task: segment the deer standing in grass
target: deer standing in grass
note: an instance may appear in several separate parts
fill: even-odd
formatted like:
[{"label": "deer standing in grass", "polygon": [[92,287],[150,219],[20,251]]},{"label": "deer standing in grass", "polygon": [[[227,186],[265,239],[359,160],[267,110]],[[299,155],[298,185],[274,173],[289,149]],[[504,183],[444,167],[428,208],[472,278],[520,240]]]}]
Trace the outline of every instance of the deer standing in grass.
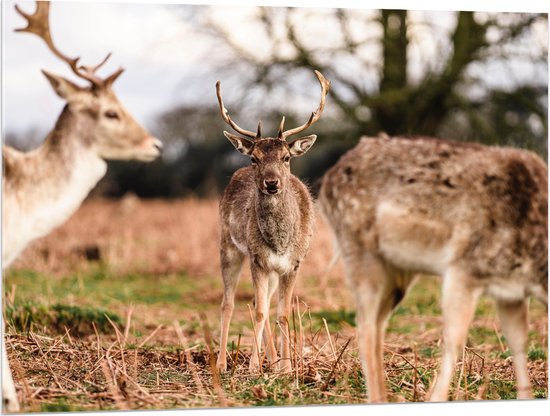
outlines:
[{"label": "deer standing in grass", "polygon": [[462,351],[479,296],[484,292],[494,298],[504,334],[512,352],[517,382],[517,398],[527,399],[532,397],[526,357],[528,299],[531,295],[547,305],[548,278],[547,237],[548,184],[546,164],[532,152],[512,148],[494,147],[424,138],[381,137],[361,139],[359,144],[343,156],[324,176],[320,193],[322,209],[333,230],[344,260],[347,281],[356,298],[358,341],[370,402],[387,401],[383,365],[383,340],[385,325],[392,310],[400,303],[417,272],[442,276],[443,354],[440,370],[431,390],[431,401],[446,401],[458,354]]},{"label": "deer standing in grass", "polygon": [[284,132],[284,116],[281,122],[276,138],[262,137],[260,122],[256,133],[242,129],[233,122],[223,104],[219,80],[216,86],[219,104],[224,121],[245,138],[224,131],[224,134],[238,151],[251,158],[252,165],[244,167],[235,172],[225,190],[220,203],[221,235],[221,265],[224,289],[221,311],[221,325],[220,350],[216,366],[222,371],[227,370],[226,347],[230,322],[234,307],[235,292],[244,258],[249,257],[255,294],[254,341],[249,367],[252,372],[258,371],[261,365],[261,340],[263,334],[269,362],[274,363],[278,356],[273,342],[269,320],[269,306],[273,295],[278,286],[278,297],[277,320],[281,330],[281,355],[279,365],[281,371],[291,370],[290,351],[290,339],[288,317],[290,313],[292,294],[300,264],[307,252],[313,231],[314,215],[312,200],[307,187],[290,172],[290,158],[301,156],[309,150],[316,140],[316,134],[296,139],[288,144],[287,138],[305,130],[319,119],[323,110],[330,83],[320,72],[315,71],[322,88],[320,105],[304,125]]},{"label": "deer standing in grass", "polygon": [[[43,71],[56,93],[67,102],[53,129],[39,148],[27,153],[22,153],[4,145],[2,158],[4,171],[2,182],[3,191],[2,242],[2,267],[7,267],[32,240],[43,236],[62,223],[78,208],[89,192],[105,174],[107,166],[105,159],[152,161],[160,155],[162,144],[135,121],[118,100],[112,89],[112,84],[124,70],[120,69],[103,80],[95,74],[109,56],[95,67],[78,66],[78,58],[70,58],[62,54],[55,46],[52,40],[49,27],[49,2],[40,1],[34,14],[27,14],[16,6],[17,11],[27,20],[27,27],[18,31],[33,33],[43,39],[51,51],[59,58],[68,64],[75,75],[87,81],[89,87],[81,87],[62,77]],[[19,407],[4,344],[2,354],[2,391],[4,408],[8,411],[17,411]]]}]

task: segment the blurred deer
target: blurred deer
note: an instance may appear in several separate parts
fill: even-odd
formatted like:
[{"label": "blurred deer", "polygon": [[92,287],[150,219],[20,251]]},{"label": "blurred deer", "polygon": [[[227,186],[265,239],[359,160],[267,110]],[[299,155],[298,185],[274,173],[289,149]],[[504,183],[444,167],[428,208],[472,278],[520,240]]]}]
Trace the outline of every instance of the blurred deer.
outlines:
[{"label": "blurred deer", "polygon": [[[115,96],[111,86],[123,71],[121,68],[106,78],[100,78],[95,72],[108,60],[110,54],[99,64],[93,67],[79,65],[79,58],[69,58],[57,49],[52,40],[49,27],[49,2],[39,1],[35,13],[28,14],[15,5],[17,12],[27,20],[27,27],[16,30],[34,34],[40,37],[57,57],[68,64],[74,74],[88,82],[88,87],[81,87],[62,77],[43,71],[56,93],[67,102],[53,129],[39,148],[27,153],[22,153],[4,145],[2,158],[4,170],[3,181],[2,254],[3,268],[7,267],[32,240],[43,236],[62,223],[76,210],[89,192],[105,174],[107,166],[105,159],[152,161],[160,155],[162,144],[135,121]],[[2,361],[2,388],[4,409],[15,412],[19,408],[15,390],[9,367],[4,343]]]},{"label": "blurred deer", "polygon": [[431,390],[431,401],[446,401],[458,354],[462,351],[479,296],[484,292],[494,298],[504,334],[513,354],[519,399],[532,398],[526,356],[528,299],[531,295],[547,305],[548,278],[547,237],[548,182],[546,165],[539,157],[529,151],[439,140],[431,138],[407,138],[382,136],[377,138],[362,138],[359,144],[343,156],[324,176],[320,193],[322,209],[332,228],[341,250],[348,284],[352,289],[356,299],[358,341],[370,402],[387,401],[383,365],[383,335],[389,315],[402,299],[418,272],[442,276],[443,354],[440,370]]},{"label": "blurred deer", "polygon": [[309,150],[316,140],[316,135],[305,136],[287,143],[288,138],[305,130],[319,119],[323,110],[330,83],[319,71],[315,72],[322,88],[320,105],[307,122],[299,127],[284,132],[284,116],[280,124],[277,137],[262,137],[260,122],[256,133],[241,128],[230,118],[222,100],[219,80],[216,86],[218,99],[223,120],[242,136],[238,136],[224,131],[226,137],[239,152],[250,157],[253,165],[244,167],[235,172],[224,192],[220,204],[221,234],[221,263],[224,291],[221,309],[221,325],[220,350],[216,366],[223,371],[227,369],[226,348],[230,322],[234,308],[235,291],[245,255],[249,257],[255,294],[254,341],[249,367],[251,371],[257,371],[261,365],[261,339],[264,334],[268,360],[272,363],[276,361],[277,353],[273,341],[268,317],[271,299],[278,286],[278,299],[277,320],[281,330],[281,355],[279,365],[281,372],[291,369],[288,319],[293,290],[300,264],[307,252],[314,227],[314,213],[311,196],[306,186],[290,172],[290,158],[301,156]]}]

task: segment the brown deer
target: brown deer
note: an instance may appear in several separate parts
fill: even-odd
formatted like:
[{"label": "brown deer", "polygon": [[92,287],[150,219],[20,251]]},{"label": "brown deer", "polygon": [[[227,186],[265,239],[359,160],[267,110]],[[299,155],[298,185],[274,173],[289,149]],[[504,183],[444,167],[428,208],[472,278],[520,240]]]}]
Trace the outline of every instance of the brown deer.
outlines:
[{"label": "brown deer", "polygon": [[[89,192],[105,174],[107,166],[105,159],[152,161],[160,155],[162,144],[135,121],[118,100],[112,89],[112,84],[124,70],[120,69],[104,79],[95,73],[107,60],[110,54],[96,67],[78,66],[79,58],[69,58],[57,49],[52,40],[49,27],[49,2],[39,1],[35,13],[29,14],[16,7],[17,12],[27,20],[27,27],[17,30],[38,35],[57,57],[68,64],[74,74],[88,82],[88,87],[81,87],[62,77],[43,71],[56,93],[67,102],[53,129],[39,148],[27,153],[22,153],[4,145],[2,158],[4,170],[3,180],[2,255],[3,268],[7,267],[32,240],[43,236],[62,223],[77,209]],[[9,370],[6,350],[3,342],[2,355],[2,391],[4,408],[8,411],[16,411],[19,407],[11,374]]]},{"label": "brown deer", "polygon": [[291,369],[288,320],[293,290],[300,264],[307,252],[314,227],[314,213],[311,196],[306,186],[290,172],[290,160],[307,152],[315,142],[316,134],[296,139],[288,144],[287,138],[305,130],[319,119],[323,110],[330,83],[320,72],[315,71],[322,88],[320,104],[306,123],[299,127],[284,132],[284,116],[280,124],[277,137],[262,137],[260,122],[256,133],[242,129],[230,118],[222,100],[219,80],[216,86],[221,113],[225,122],[244,137],[238,136],[224,131],[224,134],[238,151],[251,158],[252,165],[244,167],[235,172],[225,190],[220,203],[221,237],[221,265],[224,289],[221,311],[221,325],[220,350],[216,366],[223,371],[227,369],[226,350],[230,321],[234,308],[235,292],[244,258],[249,257],[255,294],[254,339],[249,368],[254,372],[261,366],[261,341],[263,333],[269,362],[275,363],[277,354],[271,335],[271,330],[268,317],[271,298],[278,286],[278,298],[277,319],[281,332],[281,353],[279,368],[283,372]]},{"label": "brown deer", "polygon": [[524,150],[423,138],[382,137],[362,138],[359,144],[343,156],[324,176],[320,193],[321,207],[333,230],[343,258],[348,285],[352,288],[356,300],[358,341],[370,402],[387,401],[383,367],[383,339],[386,322],[391,312],[401,301],[417,273],[435,274],[442,277],[443,348],[441,369],[431,390],[431,401],[446,401],[457,357],[463,347],[479,296],[483,293],[493,296],[506,339],[512,351],[517,381],[518,399],[532,398],[526,357],[528,297],[533,296],[547,305],[548,278],[547,237],[548,180],[546,164],[534,153]]}]

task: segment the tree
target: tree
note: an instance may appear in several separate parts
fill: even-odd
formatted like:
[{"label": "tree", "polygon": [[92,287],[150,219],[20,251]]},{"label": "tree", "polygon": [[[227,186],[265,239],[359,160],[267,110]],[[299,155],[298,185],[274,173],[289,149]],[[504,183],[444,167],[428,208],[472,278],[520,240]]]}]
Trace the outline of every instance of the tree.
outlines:
[{"label": "tree", "polygon": [[[250,7],[237,10],[246,14],[239,23],[222,14],[220,19],[212,17],[213,8],[204,6],[182,6],[182,17],[199,35],[210,40],[201,74],[194,75],[192,95],[187,102],[158,116],[154,133],[163,138],[166,147],[164,160],[148,165],[115,165],[105,182],[118,185],[104,188],[113,196],[132,190],[142,196],[212,195],[221,192],[233,172],[248,159],[237,153],[221,134],[228,127],[221,119],[214,92],[215,79],[221,79],[226,107],[241,126],[253,131],[261,118],[263,134],[275,134],[282,114],[288,127],[303,124],[318,102],[319,87],[311,69],[318,69],[333,82],[325,111],[312,132],[318,134],[319,140],[306,156],[293,161],[293,171],[310,183],[314,192],[323,173],[363,135],[376,135],[383,132],[393,135],[429,135],[446,138],[529,148],[547,158],[548,43],[546,14],[456,12],[424,13],[399,10],[323,9]],[[197,90],[212,92],[197,97]]]},{"label": "tree", "polygon": [[[439,13],[422,15],[402,10],[380,10],[269,8],[259,8],[254,23],[258,38],[266,39],[266,46],[258,52],[232,37],[231,27],[220,22],[210,22],[209,32],[233,52],[233,59],[224,66],[245,68],[253,73],[243,91],[253,91],[259,84],[268,88],[294,82],[305,70],[318,69],[332,80],[331,105],[338,110],[334,117],[342,127],[340,132],[330,131],[351,146],[361,134],[375,135],[382,131],[392,134],[444,135],[449,138],[520,146],[534,149],[546,157],[547,119],[547,34],[535,43],[536,31],[547,27],[547,14],[455,12],[447,33],[436,25]],[[529,58],[531,68],[538,76],[492,85],[484,71],[517,71]],[[421,44],[420,37],[430,35],[440,48],[431,58],[435,61],[418,70],[418,58],[414,56]],[[327,42],[320,45],[314,27],[321,21],[330,35],[323,38]],[[503,117],[511,122],[502,125]]]}]

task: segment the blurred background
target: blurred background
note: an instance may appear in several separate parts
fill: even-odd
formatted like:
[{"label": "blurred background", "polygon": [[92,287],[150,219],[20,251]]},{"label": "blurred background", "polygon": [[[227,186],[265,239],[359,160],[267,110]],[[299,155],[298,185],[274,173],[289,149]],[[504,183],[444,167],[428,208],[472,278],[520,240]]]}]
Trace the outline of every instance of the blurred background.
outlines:
[{"label": "blurred background", "polygon": [[[99,63],[110,50],[114,54],[99,75],[110,74],[120,66],[127,69],[113,86],[119,98],[137,120],[165,143],[164,156],[152,163],[109,162],[108,172],[86,201],[66,223],[31,244],[3,276],[3,303],[7,326],[6,345],[25,411],[96,410],[224,406],[216,394],[204,394],[211,382],[205,345],[204,313],[216,338],[223,288],[220,276],[218,198],[235,169],[250,162],[222,136],[228,127],[221,118],[214,88],[220,79],[225,106],[239,126],[254,131],[260,119],[265,135],[275,135],[283,114],[288,128],[303,124],[320,102],[320,86],[312,70],[319,69],[332,83],[324,114],[305,134],[318,134],[318,141],[306,155],[291,162],[293,172],[309,184],[314,194],[325,171],[364,134],[425,135],[532,149],[547,161],[548,111],[548,14],[530,13],[386,10],[363,8],[334,8],[336,0],[315,0],[316,8],[262,7],[252,5],[222,5],[223,0],[210,0],[215,6],[121,1],[117,2],[53,2],[50,9],[52,36],[60,51],[89,65]],[[326,222],[318,214],[315,235],[294,290],[300,334],[303,314],[308,343],[302,351],[302,374],[295,378],[249,376],[245,359],[224,387],[231,406],[363,403],[365,394],[355,340],[345,349],[354,333],[353,297],[343,282],[343,264],[333,261],[333,237]],[[40,68],[82,83],[36,36],[13,31],[26,23],[14,10],[15,2],[30,13],[35,2],[4,0],[2,4],[2,113],[3,141],[24,151],[41,145],[65,104],[53,91]],[[389,320],[385,348],[387,374],[391,377],[392,401],[423,401],[438,364],[441,342],[440,281],[425,275]],[[510,352],[504,348],[491,300],[483,298],[476,312],[463,362],[464,387],[458,379],[452,400],[507,399],[516,396]],[[546,304],[530,303],[529,368],[536,398],[548,398],[548,325]],[[229,341],[246,355],[254,340],[249,308],[254,295],[249,267],[243,267]],[[506,1],[460,0],[463,11],[491,4],[490,10],[507,10]],[[101,369],[105,356],[114,375],[126,374],[126,362],[132,378],[118,380],[121,390],[114,390]],[[369,1],[390,9],[395,0]],[[182,360],[183,351],[193,353],[186,366]],[[125,328],[122,344],[118,328]],[[203,380],[195,381],[197,367]]]},{"label": "blurred background", "polygon": [[[451,139],[530,148],[547,160],[548,112],[548,14],[488,12],[426,11],[241,6],[125,3],[54,2],[51,8],[52,34],[60,49],[71,56],[81,56],[83,63],[97,63],[110,50],[114,55],[102,71],[109,73],[121,65],[127,70],[115,84],[115,91],[133,115],[165,144],[164,156],[152,164],[112,162],[106,176],[94,191],[92,196],[119,197],[130,191],[141,197],[170,198],[189,196],[207,197],[219,195],[234,171],[249,160],[235,151],[221,132],[230,128],[221,121],[215,93],[215,81],[221,80],[223,99],[233,119],[241,126],[252,131],[261,119],[265,135],[274,135],[283,114],[288,128],[304,123],[319,103],[320,88],[312,69],[318,69],[333,83],[322,120],[306,132],[318,134],[318,141],[307,156],[293,161],[293,170],[316,191],[320,176],[363,135],[377,135],[380,131],[393,135],[431,135]],[[72,73],[35,37],[12,30],[24,25],[11,0],[3,2],[4,69],[3,74],[5,143],[25,151],[39,146],[64,106],[40,72],[41,67],[72,79]],[[26,12],[34,9],[33,2],[18,2]]]}]

